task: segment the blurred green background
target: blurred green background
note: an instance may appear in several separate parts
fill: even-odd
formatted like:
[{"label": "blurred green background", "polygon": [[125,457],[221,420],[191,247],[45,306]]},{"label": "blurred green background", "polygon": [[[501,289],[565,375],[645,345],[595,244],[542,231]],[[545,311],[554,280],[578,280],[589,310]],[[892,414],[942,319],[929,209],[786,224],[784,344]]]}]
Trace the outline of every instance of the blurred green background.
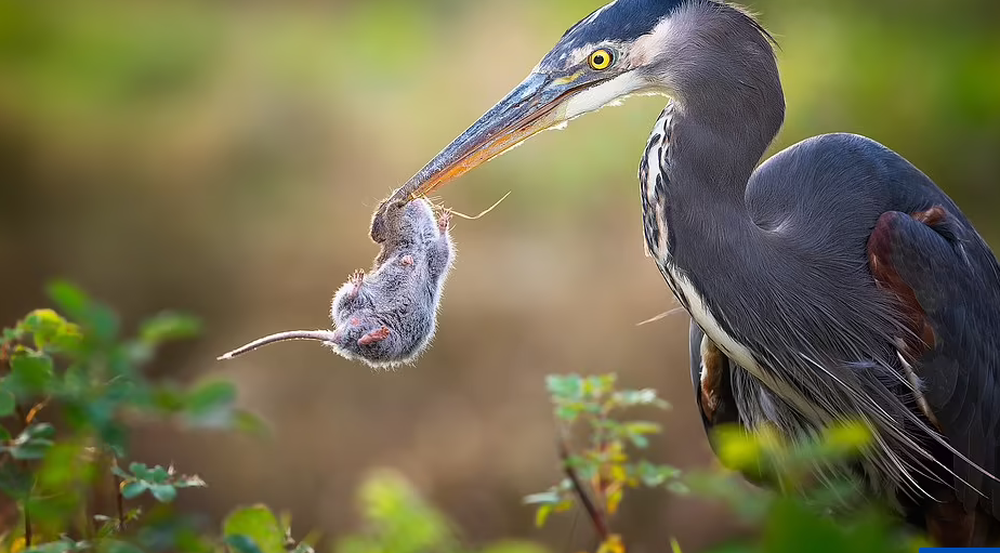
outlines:
[{"label": "blurred green background", "polygon": [[[522,78],[567,27],[599,6],[600,0],[349,0],[263,2],[102,0],[49,2],[0,0],[0,318],[6,325],[42,301],[42,281],[59,275],[73,280],[132,317],[170,307],[202,315],[208,330],[198,342],[169,350],[156,369],[161,377],[189,380],[218,374],[239,383],[242,401],[274,424],[272,441],[181,434],[169,428],[142,428],[134,437],[144,456],[202,474],[212,487],[187,494],[185,506],[218,515],[234,504],[260,501],[295,512],[297,526],[340,532],[357,521],[352,492],[362,474],[379,465],[397,468],[456,520],[471,543],[507,536],[538,537],[560,551],[589,545],[589,530],[566,520],[537,533],[520,496],[544,488],[558,477],[552,423],[542,377],[550,372],[619,372],[623,386],[656,387],[677,408],[659,417],[668,432],[653,451],[657,459],[687,468],[712,462],[691,398],[687,366],[685,314],[637,328],[636,323],[675,306],[652,262],[644,257],[635,176],[641,150],[664,98],[640,98],[572,123],[568,132],[546,133],[441,191],[447,205],[476,214],[509,190],[513,194],[487,217],[454,228],[460,253],[445,296],[437,340],[417,366],[382,375],[343,361],[314,344],[282,344],[223,365],[215,355],[273,330],[326,327],[329,297],[353,268],[367,267],[377,250],[366,236],[372,208]],[[875,138],[909,158],[955,198],[991,244],[1000,238],[994,214],[1000,193],[1000,4],[993,0],[755,0],[749,4],[778,39],[789,115],[773,151],[819,132],[852,131]],[[638,495],[617,519],[635,553],[662,550],[673,535],[691,552],[725,537],[735,526],[715,507],[656,494]]]}]

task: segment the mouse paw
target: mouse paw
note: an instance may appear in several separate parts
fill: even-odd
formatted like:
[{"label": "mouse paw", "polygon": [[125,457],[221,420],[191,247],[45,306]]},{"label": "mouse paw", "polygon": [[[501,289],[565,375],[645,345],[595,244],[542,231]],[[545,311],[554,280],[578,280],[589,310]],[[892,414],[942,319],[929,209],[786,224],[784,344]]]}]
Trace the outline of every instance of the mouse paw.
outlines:
[{"label": "mouse paw", "polygon": [[377,343],[382,341],[389,337],[390,333],[389,328],[382,326],[381,328],[370,332],[358,339],[358,345],[365,346]]},{"label": "mouse paw", "polygon": [[351,293],[351,297],[356,297],[359,292],[362,285],[364,281],[365,273],[363,270],[359,269],[354,272],[350,275],[349,281],[353,286]]},{"label": "mouse paw", "polygon": [[438,227],[441,232],[445,232],[449,229],[452,215],[449,211],[442,211],[438,218]]},{"label": "mouse paw", "polygon": [[405,255],[400,259],[400,263],[405,266],[411,266],[415,263],[414,259],[412,255]]}]

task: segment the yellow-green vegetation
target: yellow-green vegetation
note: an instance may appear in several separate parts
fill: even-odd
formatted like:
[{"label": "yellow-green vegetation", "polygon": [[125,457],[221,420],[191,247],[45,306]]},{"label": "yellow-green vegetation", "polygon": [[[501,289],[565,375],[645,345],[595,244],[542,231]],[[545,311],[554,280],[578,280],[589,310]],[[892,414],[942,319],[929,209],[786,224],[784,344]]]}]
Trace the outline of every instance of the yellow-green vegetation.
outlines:
[{"label": "yellow-green vegetation", "polygon": [[[574,375],[549,377],[548,385],[562,441],[561,458],[566,478],[546,492],[526,497],[528,503],[537,504],[536,521],[541,527],[552,512],[564,512],[579,506],[587,513],[601,542],[599,553],[621,552],[627,549],[627,538],[612,531],[610,519],[616,514],[628,488],[649,487],[722,500],[749,525],[759,529],[759,540],[732,544],[717,551],[724,552],[795,553],[803,551],[902,552],[915,550],[922,542],[907,535],[879,510],[880,506],[866,503],[848,466],[870,445],[872,437],[866,426],[847,422],[830,427],[817,436],[792,442],[769,428],[751,434],[738,427],[721,427],[713,433],[723,465],[741,474],[722,469],[682,475],[678,469],[634,457],[649,445],[650,436],[661,432],[658,424],[641,420],[617,420],[620,410],[638,406],[669,407],[653,390],[617,390],[615,374],[584,377]],[[569,437],[577,425],[585,438],[575,452],[569,445]],[[770,491],[748,485],[742,476],[768,485]],[[681,550],[681,544],[673,543],[674,552]]]},{"label": "yellow-green vegetation", "polygon": [[[129,432],[135,422],[152,418],[176,422],[190,429],[260,432],[264,427],[253,415],[235,408],[235,389],[226,382],[205,382],[188,388],[148,379],[142,370],[162,344],[195,335],[200,325],[190,317],[166,312],[143,321],[134,337],[123,338],[117,314],[73,286],[62,282],[49,286],[49,297],[59,310],[37,309],[3,332],[0,348],[0,420],[0,490],[17,503],[19,521],[0,539],[0,551],[78,552],[313,553],[320,537],[314,534],[299,538],[292,534],[290,514],[277,515],[264,505],[236,508],[216,531],[171,508],[179,491],[207,486],[202,479],[167,466],[140,463],[129,458]],[[612,520],[632,488],[644,487],[720,499],[760,532],[756,540],[731,544],[718,552],[796,553],[802,551],[900,552],[912,550],[916,542],[890,523],[874,505],[866,505],[845,468],[871,441],[864,426],[849,424],[834,427],[809,440],[791,443],[769,430],[750,435],[737,428],[722,428],[715,437],[723,464],[785,493],[778,494],[749,486],[735,473],[721,469],[688,475],[637,456],[662,429],[651,421],[619,418],[625,409],[669,406],[651,389],[617,389],[615,374],[594,376],[552,375],[546,381],[553,404],[564,479],[547,491],[525,498],[536,507],[536,522],[541,527],[552,514],[580,508],[589,519],[599,540],[598,553],[624,553],[629,547],[628,537],[612,530]],[[359,505],[364,524],[356,534],[332,538],[333,553],[544,553],[543,547],[512,540],[484,547],[465,544],[458,528],[420,497],[400,474],[380,470],[359,485]],[[112,497],[110,510],[95,510],[93,498]]]}]

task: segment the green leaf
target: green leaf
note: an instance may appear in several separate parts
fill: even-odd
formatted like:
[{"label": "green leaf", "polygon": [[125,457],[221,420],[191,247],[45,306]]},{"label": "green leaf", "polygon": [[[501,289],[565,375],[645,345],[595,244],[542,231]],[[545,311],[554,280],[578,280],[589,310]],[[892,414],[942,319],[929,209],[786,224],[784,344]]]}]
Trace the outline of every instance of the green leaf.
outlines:
[{"label": "green leaf", "polygon": [[137,462],[132,462],[129,466],[129,470],[137,479],[144,480],[150,480],[150,470],[146,464]]},{"label": "green leaf", "polygon": [[139,334],[140,340],[151,345],[157,345],[165,342],[190,338],[199,334],[201,330],[201,323],[196,317],[170,312],[164,312],[144,321],[140,327]]},{"label": "green leaf", "polygon": [[848,544],[844,536],[838,529],[834,522],[822,518],[810,512],[803,506],[789,499],[782,498],[776,502],[771,514],[765,531],[764,544],[767,551],[778,553],[796,553],[804,551],[819,553],[839,553],[845,551],[858,551]]},{"label": "green leaf", "polygon": [[12,393],[4,390],[0,390],[0,417],[7,417],[14,413],[16,405],[15,399]]},{"label": "green leaf", "polygon": [[225,538],[224,543],[230,548],[239,553],[263,553],[254,541],[245,535],[232,535]]},{"label": "green leaf", "polygon": [[641,390],[623,390],[615,393],[614,397],[617,403],[623,406],[649,405],[664,409],[669,407],[668,403],[658,397],[656,391],[652,389],[643,389]]},{"label": "green leaf", "polygon": [[49,296],[62,312],[67,314],[70,318],[81,322],[85,318],[85,314],[90,304],[90,300],[82,290],[68,282],[59,280],[51,283],[47,286],[47,291]]},{"label": "green leaf", "polygon": [[576,420],[583,411],[582,405],[578,404],[573,404],[569,405],[562,405],[557,408],[555,412],[557,417],[562,420],[568,422],[572,422]]},{"label": "green leaf", "polygon": [[556,492],[551,490],[544,492],[531,494],[523,498],[523,503],[528,504],[558,504],[561,500],[561,496]]},{"label": "green leaf", "polygon": [[553,512],[555,505],[553,504],[543,504],[537,508],[535,516],[535,525],[538,529],[544,527],[545,523],[549,516]]},{"label": "green leaf", "polygon": [[640,449],[644,449],[648,447],[650,441],[645,436],[637,435],[629,435],[628,438],[633,444],[636,447]]},{"label": "green leaf", "polygon": [[55,429],[51,424],[43,423],[30,425],[19,435],[15,438],[7,449],[13,458],[20,460],[35,460],[43,458],[54,442],[50,439],[55,436]]},{"label": "green leaf", "polygon": [[4,328],[2,335],[2,340],[0,340],[0,344],[4,344],[13,343],[21,340],[24,334],[23,330],[19,328]]},{"label": "green leaf", "polygon": [[121,488],[121,494],[126,499],[134,499],[143,493],[148,489],[148,485],[141,481],[131,481],[123,484]]},{"label": "green leaf", "polygon": [[269,429],[266,423],[258,416],[248,411],[242,410],[233,410],[233,428],[241,432],[258,437],[269,435]]},{"label": "green leaf", "polygon": [[549,550],[537,543],[508,540],[497,543],[491,544],[481,551],[481,553],[549,553]]},{"label": "green leaf", "polygon": [[237,396],[234,384],[227,382],[210,382],[200,386],[187,397],[185,412],[187,420],[196,426],[211,427],[227,427],[231,422],[231,407]]},{"label": "green leaf", "polygon": [[182,390],[172,383],[166,383],[155,386],[151,390],[151,403],[153,408],[169,413],[174,413],[183,410],[187,398]]},{"label": "green leaf", "polygon": [[79,484],[90,482],[95,474],[95,464],[90,460],[84,447],[74,443],[57,443],[48,450],[38,474],[38,483],[47,490],[63,490]]},{"label": "green leaf", "polygon": [[568,401],[580,401],[583,397],[583,379],[578,375],[549,375],[546,379],[546,385],[549,392],[557,402]]},{"label": "green leaf", "polygon": [[223,523],[223,534],[228,539],[234,536],[244,536],[250,539],[259,549],[260,553],[285,553],[284,540],[284,534],[276,517],[268,508],[262,505],[257,505],[237,510],[229,515]]},{"label": "green leaf", "polygon": [[83,324],[91,330],[93,334],[100,342],[108,344],[113,342],[118,334],[120,323],[119,318],[116,313],[110,309],[100,304],[93,304],[88,312],[87,317]]},{"label": "green leaf", "polygon": [[662,427],[658,424],[652,422],[642,421],[633,421],[624,423],[620,426],[628,433],[634,435],[658,434],[662,431]]},{"label": "green leaf", "polygon": [[679,495],[687,495],[691,493],[690,489],[687,485],[682,482],[678,481],[673,481],[668,485],[668,489],[672,492]]},{"label": "green leaf", "polygon": [[636,467],[637,476],[643,483],[646,487],[654,487],[659,486],[680,475],[680,470],[667,465],[655,465],[646,461],[642,461]]},{"label": "green leaf", "polygon": [[65,538],[64,540],[55,541],[36,545],[23,551],[23,553],[67,553],[76,549],[74,542]]},{"label": "green leaf", "polygon": [[173,485],[167,484],[156,484],[149,487],[151,493],[157,500],[163,503],[167,503],[173,501],[177,495],[177,490]]},{"label": "green leaf", "polygon": [[857,453],[871,445],[873,438],[872,431],[862,424],[852,423],[832,426],[824,430],[822,440],[823,449],[829,451],[829,454],[852,454]]},{"label": "green leaf", "polygon": [[162,484],[168,481],[170,477],[170,472],[165,468],[159,465],[154,466],[149,472],[148,479],[157,484]]},{"label": "green leaf", "polygon": [[44,348],[50,343],[54,341],[61,335],[66,332],[67,321],[51,309],[39,309],[29,313],[19,325],[24,330],[32,334],[36,348],[40,350]]},{"label": "green leaf", "polygon": [[61,311],[67,315],[69,319],[79,323],[95,338],[101,343],[111,343],[117,334],[119,327],[119,320],[116,314],[107,307],[93,301],[79,288],[65,281],[57,281],[50,284],[47,288],[49,296]]},{"label": "green leaf", "polygon": [[14,355],[11,360],[12,374],[5,380],[10,390],[19,395],[41,394],[48,391],[48,387],[54,376],[52,359],[47,355],[39,352],[29,351],[23,351]]},{"label": "green leaf", "polygon": [[604,396],[612,390],[617,379],[617,375],[613,374],[586,377],[583,382],[583,394],[588,398],[598,399]]},{"label": "green leaf", "polygon": [[0,465],[0,490],[5,495],[10,497],[22,499],[27,496],[34,481],[33,476],[30,471],[21,466],[20,464],[7,462]]},{"label": "green leaf", "polygon": [[97,551],[100,553],[144,553],[142,549],[130,543],[118,540],[110,539],[104,539],[99,541]]}]

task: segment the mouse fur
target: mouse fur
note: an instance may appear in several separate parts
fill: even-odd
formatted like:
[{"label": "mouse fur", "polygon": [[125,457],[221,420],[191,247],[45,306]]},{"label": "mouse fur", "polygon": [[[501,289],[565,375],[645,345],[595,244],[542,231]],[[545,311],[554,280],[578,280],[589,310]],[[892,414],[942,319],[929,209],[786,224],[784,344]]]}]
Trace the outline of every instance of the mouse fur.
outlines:
[{"label": "mouse fur", "polygon": [[436,218],[430,203],[424,199],[416,199],[408,202],[392,201],[383,204],[373,217],[370,237],[381,246],[370,272],[357,271],[337,290],[331,303],[330,313],[335,330],[281,332],[259,339],[224,355],[219,359],[230,359],[274,342],[298,339],[322,341],[343,357],[365,363],[374,368],[386,368],[411,363],[426,349],[435,334],[437,314],[446,280],[455,257],[455,247],[449,232],[450,214],[446,211]]}]

